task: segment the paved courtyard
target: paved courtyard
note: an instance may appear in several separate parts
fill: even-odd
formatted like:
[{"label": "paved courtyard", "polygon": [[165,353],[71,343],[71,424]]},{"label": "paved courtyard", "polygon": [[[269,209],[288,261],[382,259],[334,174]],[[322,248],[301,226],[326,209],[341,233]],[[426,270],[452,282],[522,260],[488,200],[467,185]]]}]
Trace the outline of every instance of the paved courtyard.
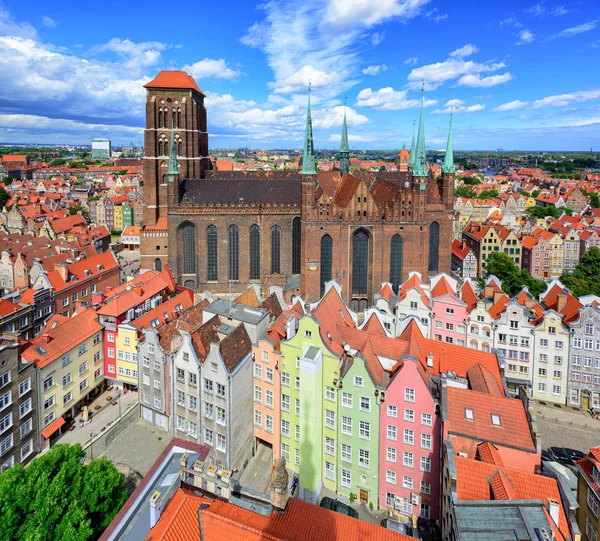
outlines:
[{"label": "paved courtyard", "polygon": [[534,419],[541,437],[542,448],[546,449],[552,446],[564,446],[588,453],[590,448],[600,446],[600,421],[593,419],[586,410],[564,406],[558,407],[548,404],[543,404],[533,401],[532,406],[535,415]]},{"label": "paved courtyard", "polygon": [[259,444],[255,456],[249,462],[246,468],[243,472],[240,478],[240,484],[244,487],[260,492],[264,493],[269,491],[269,486],[272,474],[272,449],[265,445]]},{"label": "paved courtyard", "polygon": [[141,419],[139,419],[107,446],[107,449],[99,455],[105,456],[115,464],[123,464],[138,472],[143,476],[147,474],[150,469],[167,445],[171,439],[171,434],[158,429],[154,426]]}]

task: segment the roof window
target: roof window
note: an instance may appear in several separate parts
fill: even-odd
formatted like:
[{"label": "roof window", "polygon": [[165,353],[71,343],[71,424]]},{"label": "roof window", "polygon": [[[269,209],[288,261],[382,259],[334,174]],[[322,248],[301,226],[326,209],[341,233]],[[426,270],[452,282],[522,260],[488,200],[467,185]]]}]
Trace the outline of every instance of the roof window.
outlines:
[{"label": "roof window", "polygon": [[492,425],[497,426],[501,426],[501,420],[500,415],[492,413],[491,416]]},{"label": "roof window", "polygon": [[470,408],[465,408],[465,418],[468,420],[474,420],[474,413],[472,409]]}]

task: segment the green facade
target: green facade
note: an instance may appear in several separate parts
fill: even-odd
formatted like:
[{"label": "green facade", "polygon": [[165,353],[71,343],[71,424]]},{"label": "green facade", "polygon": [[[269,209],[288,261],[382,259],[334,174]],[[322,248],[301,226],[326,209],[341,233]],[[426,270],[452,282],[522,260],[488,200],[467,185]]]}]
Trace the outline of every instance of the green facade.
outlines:
[{"label": "green facade", "polygon": [[128,225],[133,226],[134,224],[134,210],[130,205],[128,201],[125,201],[122,206],[123,220],[123,225],[124,227]]}]

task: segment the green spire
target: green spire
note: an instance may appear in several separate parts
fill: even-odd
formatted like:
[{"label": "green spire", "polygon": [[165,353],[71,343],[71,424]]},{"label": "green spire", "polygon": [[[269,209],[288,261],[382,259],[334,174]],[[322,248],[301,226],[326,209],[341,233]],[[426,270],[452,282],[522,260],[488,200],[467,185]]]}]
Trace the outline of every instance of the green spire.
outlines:
[{"label": "green spire", "polygon": [[315,175],[316,171],[314,149],[312,130],[311,110],[310,99],[310,84],[309,86],[309,90],[307,114],[303,158],[301,175]]},{"label": "green spire", "polygon": [[442,173],[454,174],[456,169],[453,160],[453,154],[452,131],[452,111],[450,117],[450,125],[448,138],[445,156],[444,161],[442,168]]},{"label": "green spire", "polygon": [[342,134],[340,149],[340,171],[341,175],[349,172],[349,149],[347,128],[346,113],[346,98],[345,98],[343,123]]},{"label": "green spire", "polygon": [[171,139],[169,161],[168,170],[166,174],[170,176],[168,181],[173,182],[173,178],[172,175],[179,175],[179,171],[178,167],[176,147],[175,141],[174,130],[174,115],[173,113],[172,124]]},{"label": "green spire", "polygon": [[416,149],[415,151],[415,122],[413,119],[413,133],[411,146],[410,153],[409,163],[409,167],[413,168],[414,166]]},{"label": "green spire", "polygon": [[418,132],[416,147],[415,161],[413,163],[413,176],[420,177],[426,177],[427,175],[426,153],[424,133],[424,86],[422,89],[421,108]]}]

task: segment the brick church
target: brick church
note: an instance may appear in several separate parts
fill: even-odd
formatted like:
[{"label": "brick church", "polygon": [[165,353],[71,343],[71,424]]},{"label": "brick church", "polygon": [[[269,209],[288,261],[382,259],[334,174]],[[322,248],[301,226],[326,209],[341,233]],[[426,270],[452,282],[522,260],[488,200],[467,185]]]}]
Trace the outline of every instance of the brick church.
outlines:
[{"label": "brick church", "polygon": [[409,271],[416,270],[426,276],[450,270],[454,173],[451,130],[441,178],[434,178],[426,163],[423,108],[421,112],[417,136],[410,149],[399,152],[398,172],[351,172],[346,117],[343,122],[339,170],[317,172],[309,97],[302,164],[299,172],[217,172],[212,168],[208,148],[207,114],[204,104],[205,95],[190,75],[182,71],[162,71],[147,85],[144,173],[144,225],[141,237],[141,267],[162,269],[168,262],[179,284],[195,290],[222,293],[241,291],[253,282],[266,289],[272,285],[281,285],[289,296],[298,294],[311,303],[319,299],[328,280],[335,279],[341,283],[346,300],[354,310],[362,311],[370,305],[382,282],[391,282],[395,288],[406,279]]}]

